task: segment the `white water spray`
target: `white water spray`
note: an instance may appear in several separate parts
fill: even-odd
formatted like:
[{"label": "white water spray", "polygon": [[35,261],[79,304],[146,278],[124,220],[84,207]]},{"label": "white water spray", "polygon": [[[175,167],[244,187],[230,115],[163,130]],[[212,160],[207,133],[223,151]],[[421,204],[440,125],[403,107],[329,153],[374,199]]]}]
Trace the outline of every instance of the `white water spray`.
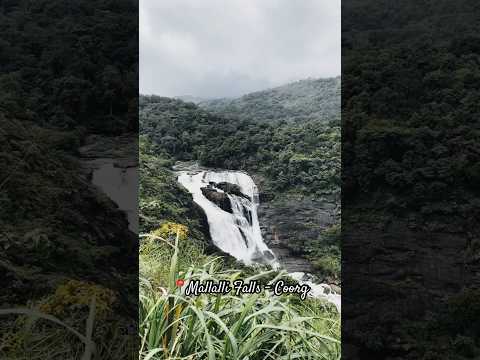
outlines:
[{"label": "white water spray", "polygon": [[[238,171],[224,171],[200,170],[198,171],[178,171],[178,180],[193,196],[193,200],[205,211],[209,225],[212,240],[217,247],[233,256],[248,265],[256,263],[267,263],[276,269],[280,266],[273,253],[263,241],[257,214],[257,209],[259,202],[258,190],[254,182],[248,174]],[[223,182],[239,186],[240,190],[247,198],[229,193],[226,194],[231,204],[232,213],[224,210],[205,197],[201,188],[210,189],[220,193],[224,192],[217,185]],[[341,307],[340,296],[333,291],[328,284],[317,284],[305,279],[306,275],[302,273],[292,273],[288,275],[300,283],[309,285],[312,289],[311,296],[323,298],[335,305],[340,313]]]}]

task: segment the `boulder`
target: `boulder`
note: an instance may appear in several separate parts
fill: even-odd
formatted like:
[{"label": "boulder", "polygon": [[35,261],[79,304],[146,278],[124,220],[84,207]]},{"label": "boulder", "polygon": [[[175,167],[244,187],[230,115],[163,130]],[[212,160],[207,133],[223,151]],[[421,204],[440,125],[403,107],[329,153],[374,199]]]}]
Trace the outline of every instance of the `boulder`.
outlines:
[{"label": "boulder", "polygon": [[239,185],[234,184],[227,182],[221,182],[216,184],[216,187],[222,190],[227,193],[241,197],[242,197],[250,201],[252,201],[250,197],[242,193]]},{"label": "boulder", "polygon": [[201,187],[202,194],[209,200],[218,206],[223,210],[227,212],[232,213],[232,208],[230,200],[227,194],[217,191],[216,190],[211,188],[203,187],[202,189]]},{"label": "boulder", "polygon": [[268,264],[275,259],[275,255],[270,251],[269,250],[261,251],[257,248],[252,256],[252,260],[257,263],[264,264]]}]

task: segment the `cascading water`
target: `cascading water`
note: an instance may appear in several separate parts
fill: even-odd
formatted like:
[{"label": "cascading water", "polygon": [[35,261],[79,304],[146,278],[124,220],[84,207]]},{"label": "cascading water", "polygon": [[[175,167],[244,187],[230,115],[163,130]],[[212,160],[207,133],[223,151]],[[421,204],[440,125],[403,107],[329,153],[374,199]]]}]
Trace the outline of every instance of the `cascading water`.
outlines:
[{"label": "cascading water", "polygon": [[[207,216],[212,240],[217,247],[247,264],[258,262],[265,262],[275,265],[275,258],[272,252],[263,241],[257,215],[258,197],[258,190],[252,179],[247,174],[236,171],[201,171],[197,172],[181,171],[178,177],[179,182],[192,193],[194,201],[203,208]],[[229,199],[232,213],[225,211],[206,197],[201,189],[209,189],[222,194]],[[226,183],[239,186],[241,191],[247,198],[230,193],[226,193],[214,184]]]},{"label": "cascading water", "polygon": [[[225,171],[200,170],[196,171],[178,171],[178,180],[193,196],[193,200],[205,211],[209,225],[212,240],[217,247],[233,256],[246,264],[267,263],[276,269],[280,266],[273,253],[263,241],[257,214],[257,207],[259,203],[258,190],[254,182],[248,174],[238,171]],[[334,293],[328,284],[316,284],[304,278],[308,275],[303,273],[293,273],[289,275],[301,284],[307,284],[312,288],[311,296],[324,298],[335,305],[339,312],[341,308],[340,295]],[[215,203],[212,199],[228,199],[226,206],[222,207],[220,202]],[[238,186],[239,191],[228,191],[228,186]],[[213,198],[207,198],[206,193],[213,193]]]}]

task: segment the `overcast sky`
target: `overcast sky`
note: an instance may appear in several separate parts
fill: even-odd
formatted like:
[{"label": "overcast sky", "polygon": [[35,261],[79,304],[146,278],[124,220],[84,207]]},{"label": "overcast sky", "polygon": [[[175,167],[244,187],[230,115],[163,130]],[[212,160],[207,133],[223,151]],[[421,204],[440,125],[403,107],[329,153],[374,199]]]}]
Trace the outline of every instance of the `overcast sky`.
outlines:
[{"label": "overcast sky", "polygon": [[166,96],[192,95],[202,97],[223,97],[236,96],[309,77],[329,77],[339,75],[341,67],[340,14],[340,0],[140,0],[140,92],[144,94],[154,94]]}]

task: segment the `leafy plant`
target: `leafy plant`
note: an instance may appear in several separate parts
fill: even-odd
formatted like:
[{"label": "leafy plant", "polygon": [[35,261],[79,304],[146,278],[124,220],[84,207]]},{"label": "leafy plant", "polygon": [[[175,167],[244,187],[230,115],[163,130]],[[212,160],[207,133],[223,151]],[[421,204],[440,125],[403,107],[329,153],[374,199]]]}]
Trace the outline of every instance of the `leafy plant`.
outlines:
[{"label": "leafy plant", "polygon": [[[224,270],[215,258],[206,259],[203,265],[180,266],[179,260],[183,255],[179,250],[179,235],[173,246],[174,250],[169,263],[168,284],[164,287],[156,287],[150,278],[142,277],[140,281],[140,315],[141,359],[227,359],[231,360],[250,359],[340,359],[340,330],[338,314],[331,312],[317,300],[311,300],[300,302],[292,296],[273,296],[267,292],[253,295],[215,295],[203,294],[196,297],[186,297],[182,288],[175,284],[179,277],[187,282],[195,279],[216,281],[225,280],[232,281],[242,276],[242,272],[234,269]],[[272,270],[260,272],[243,280],[248,281],[255,279],[271,278]],[[279,273],[271,281],[284,277],[285,273]]]},{"label": "leafy plant", "polygon": [[[95,344],[92,339],[96,309],[95,296],[90,299],[89,314],[86,323],[85,336],[64,322],[53,316],[37,311],[39,310],[21,308],[17,309],[0,309],[0,316],[11,315],[26,315],[26,319],[24,327],[21,332],[13,335],[13,339],[18,341],[13,340],[13,347],[11,342],[11,344],[5,348],[0,349],[0,354],[4,353],[8,358],[12,358],[16,357],[15,353],[23,352],[20,348],[21,346],[26,347],[33,328],[36,322],[40,319],[46,320],[51,323],[62,326],[67,331],[73,334],[79,340],[84,343],[84,351],[81,360],[91,360],[93,355],[95,352]],[[35,352],[33,348],[25,349],[27,353]],[[45,348],[41,348],[41,356],[45,356]],[[8,339],[8,335],[4,335],[4,339]]]}]

